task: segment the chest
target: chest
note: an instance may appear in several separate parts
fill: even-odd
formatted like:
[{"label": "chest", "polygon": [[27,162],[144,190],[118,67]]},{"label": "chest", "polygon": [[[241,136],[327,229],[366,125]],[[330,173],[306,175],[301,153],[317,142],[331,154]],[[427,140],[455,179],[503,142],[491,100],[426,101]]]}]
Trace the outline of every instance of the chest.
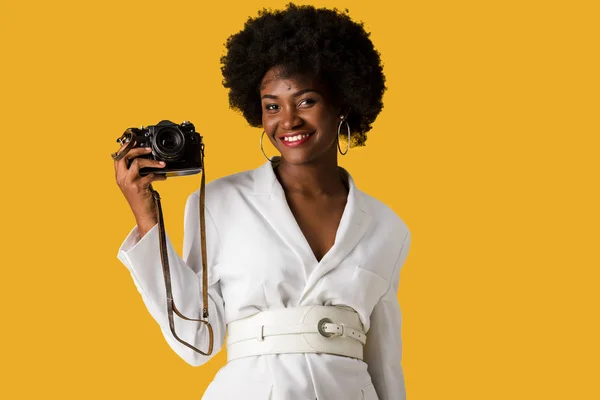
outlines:
[{"label": "chest", "polygon": [[219,232],[219,254],[214,276],[218,276],[226,308],[227,320],[234,320],[264,309],[314,304],[327,305],[346,305],[358,311],[363,315],[369,315],[371,309],[385,291],[398,251],[396,244],[398,231],[387,221],[373,221],[371,216],[357,206],[356,199],[349,196],[344,208],[344,202],[302,202],[293,198],[287,199],[282,195],[244,197],[233,195],[214,205],[211,214],[216,226],[223,227]]},{"label": "chest", "polygon": [[331,248],[335,242],[336,236],[346,203],[346,198],[327,198],[323,199],[309,198],[297,196],[287,196],[287,202],[294,218],[314,254],[317,261],[320,261],[323,257]]}]

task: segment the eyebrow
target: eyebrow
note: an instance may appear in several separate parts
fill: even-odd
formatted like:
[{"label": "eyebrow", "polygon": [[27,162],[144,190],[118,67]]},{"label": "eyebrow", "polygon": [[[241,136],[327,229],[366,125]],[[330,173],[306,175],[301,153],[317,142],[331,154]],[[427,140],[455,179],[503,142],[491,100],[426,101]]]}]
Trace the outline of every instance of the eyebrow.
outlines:
[{"label": "eyebrow", "polygon": [[[308,89],[304,89],[297,92],[292,95],[293,97],[297,97],[308,92],[315,92],[319,94],[321,93],[316,90],[311,88],[306,88]],[[278,97],[274,95],[266,94],[262,96],[261,99],[267,98],[272,99],[278,99]]]}]

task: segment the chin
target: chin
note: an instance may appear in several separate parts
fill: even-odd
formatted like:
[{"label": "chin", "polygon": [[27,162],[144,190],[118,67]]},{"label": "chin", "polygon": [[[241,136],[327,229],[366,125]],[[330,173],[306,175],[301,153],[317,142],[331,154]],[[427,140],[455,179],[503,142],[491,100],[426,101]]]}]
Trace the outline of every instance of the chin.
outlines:
[{"label": "chin", "polygon": [[287,164],[294,165],[305,165],[312,164],[325,161],[328,158],[326,154],[314,154],[302,152],[298,152],[294,154],[289,154],[281,153],[282,157]]},{"label": "chin", "polygon": [[285,163],[293,165],[300,165],[310,163],[313,159],[314,158],[309,156],[311,155],[303,154],[288,154],[282,153],[281,156],[284,161],[285,159]]}]

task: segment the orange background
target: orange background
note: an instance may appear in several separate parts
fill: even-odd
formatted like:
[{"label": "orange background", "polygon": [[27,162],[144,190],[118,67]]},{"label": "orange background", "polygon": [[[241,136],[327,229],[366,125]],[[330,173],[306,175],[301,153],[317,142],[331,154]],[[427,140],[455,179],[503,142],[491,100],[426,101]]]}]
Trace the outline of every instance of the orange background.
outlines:
[{"label": "orange background", "polygon": [[[523,1],[348,1],[316,1],[315,5],[350,9],[351,17],[364,22],[383,58],[387,80],[386,104],[364,148],[352,149],[341,161],[361,189],[390,205],[407,223],[413,234],[412,249],[402,274],[399,298],[403,311],[404,366],[409,400],[468,399],[600,399],[598,383],[599,331],[598,181],[599,117],[598,9],[591,2]],[[177,1],[87,1],[23,2],[0,0],[0,100],[2,151],[2,267],[0,360],[3,369],[0,399],[199,399],[226,356],[223,351],[204,367],[191,368],[170,349],[143,304],[126,268],[116,259],[117,249],[135,222],[115,182],[110,153],[116,149],[115,139],[128,127],[153,124],[162,119],[193,121],[206,142],[208,180],[259,166],[265,161],[258,148],[260,129],[249,128],[241,116],[228,109],[227,93],[222,86],[219,61],[227,37],[241,29],[246,19],[263,6],[283,7],[285,1],[239,1],[217,2]],[[180,251],[186,196],[199,186],[197,176],[171,179],[156,185],[162,196],[168,233]]]}]

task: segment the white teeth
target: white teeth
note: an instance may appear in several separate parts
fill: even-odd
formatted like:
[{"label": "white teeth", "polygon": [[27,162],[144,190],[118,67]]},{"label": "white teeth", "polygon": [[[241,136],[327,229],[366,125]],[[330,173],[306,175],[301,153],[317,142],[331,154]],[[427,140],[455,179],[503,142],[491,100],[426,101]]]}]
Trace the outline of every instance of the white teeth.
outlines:
[{"label": "white teeth", "polygon": [[309,136],[309,134],[305,134],[301,135],[297,135],[292,137],[284,137],[283,140],[285,141],[292,142],[300,140]]}]

